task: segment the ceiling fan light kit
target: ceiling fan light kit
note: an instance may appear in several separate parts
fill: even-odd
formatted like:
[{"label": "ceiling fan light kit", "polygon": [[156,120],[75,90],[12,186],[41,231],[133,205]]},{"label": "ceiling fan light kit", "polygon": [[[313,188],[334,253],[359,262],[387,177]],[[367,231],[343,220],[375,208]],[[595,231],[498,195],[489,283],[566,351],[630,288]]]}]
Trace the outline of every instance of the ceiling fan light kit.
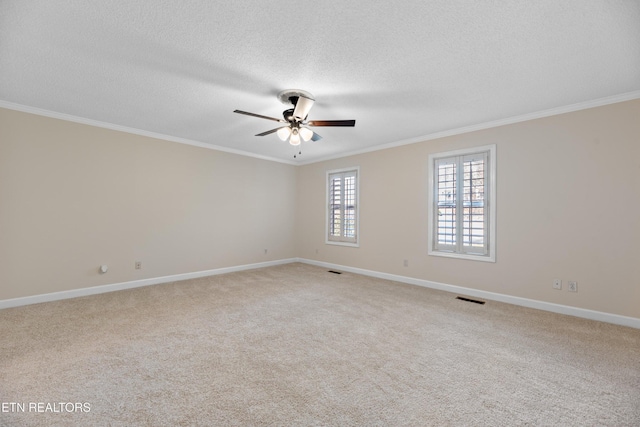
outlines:
[{"label": "ceiling fan light kit", "polygon": [[277,130],[277,134],[279,138],[283,141],[285,141],[290,137],[291,133],[291,129],[288,127],[282,127]]},{"label": "ceiling fan light kit", "polygon": [[302,139],[306,142],[310,140],[313,136],[313,131],[305,127],[301,127],[299,130],[299,133]]},{"label": "ceiling fan light kit", "polygon": [[295,89],[289,89],[280,92],[277,97],[283,104],[293,104],[294,108],[283,111],[283,119],[279,119],[239,110],[234,110],[235,113],[247,115],[264,119],[271,120],[287,124],[284,126],[266,131],[255,136],[263,136],[275,133],[283,141],[289,140],[289,143],[294,146],[300,145],[301,141],[307,142],[311,140],[317,141],[323,138],[306,126],[330,126],[351,127],[355,126],[355,120],[327,120],[307,121],[308,114],[315,101],[313,95],[306,91]]},{"label": "ceiling fan light kit", "polygon": [[297,128],[292,128],[291,133],[291,137],[290,135],[289,141],[291,145],[296,146],[300,145],[301,139],[298,131]]}]

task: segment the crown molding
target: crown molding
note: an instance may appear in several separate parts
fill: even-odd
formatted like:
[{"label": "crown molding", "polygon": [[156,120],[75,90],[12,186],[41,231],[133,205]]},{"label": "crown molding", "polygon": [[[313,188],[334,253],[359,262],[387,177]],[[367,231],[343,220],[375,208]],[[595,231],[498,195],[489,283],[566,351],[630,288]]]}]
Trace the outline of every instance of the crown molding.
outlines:
[{"label": "crown molding", "polygon": [[383,150],[396,147],[448,137],[522,122],[593,108],[632,100],[640,98],[640,90],[568,105],[540,111],[472,125],[438,132],[408,139],[401,140],[359,150],[356,150],[305,162],[298,163],[298,165],[305,165]]},{"label": "crown molding", "polygon": [[157,133],[95,120],[0,100],[0,107],[77,123],[129,133],[193,146],[291,165],[300,166],[393,148],[487,129],[573,112],[627,101],[640,98],[640,90],[625,93],[592,100],[506,118],[457,128],[374,146],[359,150],[350,151],[307,161],[295,162],[216,145],[174,136]]},{"label": "crown molding", "polygon": [[297,162],[290,161],[230,148],[174,136],[114,124],[53,111],[0,100],[0,108],[4,108],[66,121],[133,134],[188,145],[254,158],[293,165],[298,165]]}]

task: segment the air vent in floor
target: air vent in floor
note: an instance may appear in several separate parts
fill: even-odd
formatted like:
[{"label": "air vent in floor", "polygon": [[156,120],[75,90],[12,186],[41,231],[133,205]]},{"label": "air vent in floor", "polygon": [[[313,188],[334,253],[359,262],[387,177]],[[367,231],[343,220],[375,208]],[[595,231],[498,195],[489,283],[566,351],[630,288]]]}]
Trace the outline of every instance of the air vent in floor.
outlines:
[{"label": "air vent in floor", "polygon": [[482,305],[485,304],[485,301],[476,300],[459,296],[455,298],[464,301],[470,302]]}]

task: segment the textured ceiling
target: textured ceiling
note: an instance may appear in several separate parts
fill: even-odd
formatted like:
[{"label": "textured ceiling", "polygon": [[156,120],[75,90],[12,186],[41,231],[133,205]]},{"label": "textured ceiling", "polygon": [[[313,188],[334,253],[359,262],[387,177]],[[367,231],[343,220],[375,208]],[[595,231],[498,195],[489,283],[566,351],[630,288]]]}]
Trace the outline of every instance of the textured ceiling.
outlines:
[{"label": "textured ceiling", "polygon": [[[205,144],[287,162],[302,163],[414,141],[484,124],[598,100],[640,97],[640,0],[455,1],[445,0],[380,2],[360,1],[238,1],[228,2],[165,0],[110,1],[104,0],[0,0],[0,106],[54,114],[72,119],[197,144]],[[290,88],[305,90],[317,97],[309,119],[356,119],[356,128],[314,128],[324,139],[302,144],[302,155],[293,160],[296,149],[272,135],[256,138],[255,134],[278,126],[274,122],[232,113],[235,108],[278,118],[286,107],[275,98],[279,91]]]}]

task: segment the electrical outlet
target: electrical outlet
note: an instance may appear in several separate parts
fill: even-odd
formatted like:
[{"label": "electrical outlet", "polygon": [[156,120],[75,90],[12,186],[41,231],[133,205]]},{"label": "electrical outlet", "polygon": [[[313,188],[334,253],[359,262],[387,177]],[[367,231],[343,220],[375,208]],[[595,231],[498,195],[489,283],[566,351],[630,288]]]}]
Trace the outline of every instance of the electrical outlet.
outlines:
[{"label": "electrical outlet", "polygon": [[553,289],[561,290],[562,288],[562,280],[560,279],[554,279],[553,282]]},{"label": "electrical outlet", "polygon": [[143,268],[141,266],[141,261],[136,261],[135,264],[135,269],[139,269]]},{"label": "electrical outlet", "polygon": [[577,281],[568,281],[568,291],[571,292],[577,292],[578,290],[577,285]]},{"label": "electrical outlet", "polygon": [[264,249],[264,254],[267,254],[268,253],[268,249]]},{"label": "electrical outlet", "polygon": [[408,261],[406,258],[403,262],[404,267],[408,267]]}]

